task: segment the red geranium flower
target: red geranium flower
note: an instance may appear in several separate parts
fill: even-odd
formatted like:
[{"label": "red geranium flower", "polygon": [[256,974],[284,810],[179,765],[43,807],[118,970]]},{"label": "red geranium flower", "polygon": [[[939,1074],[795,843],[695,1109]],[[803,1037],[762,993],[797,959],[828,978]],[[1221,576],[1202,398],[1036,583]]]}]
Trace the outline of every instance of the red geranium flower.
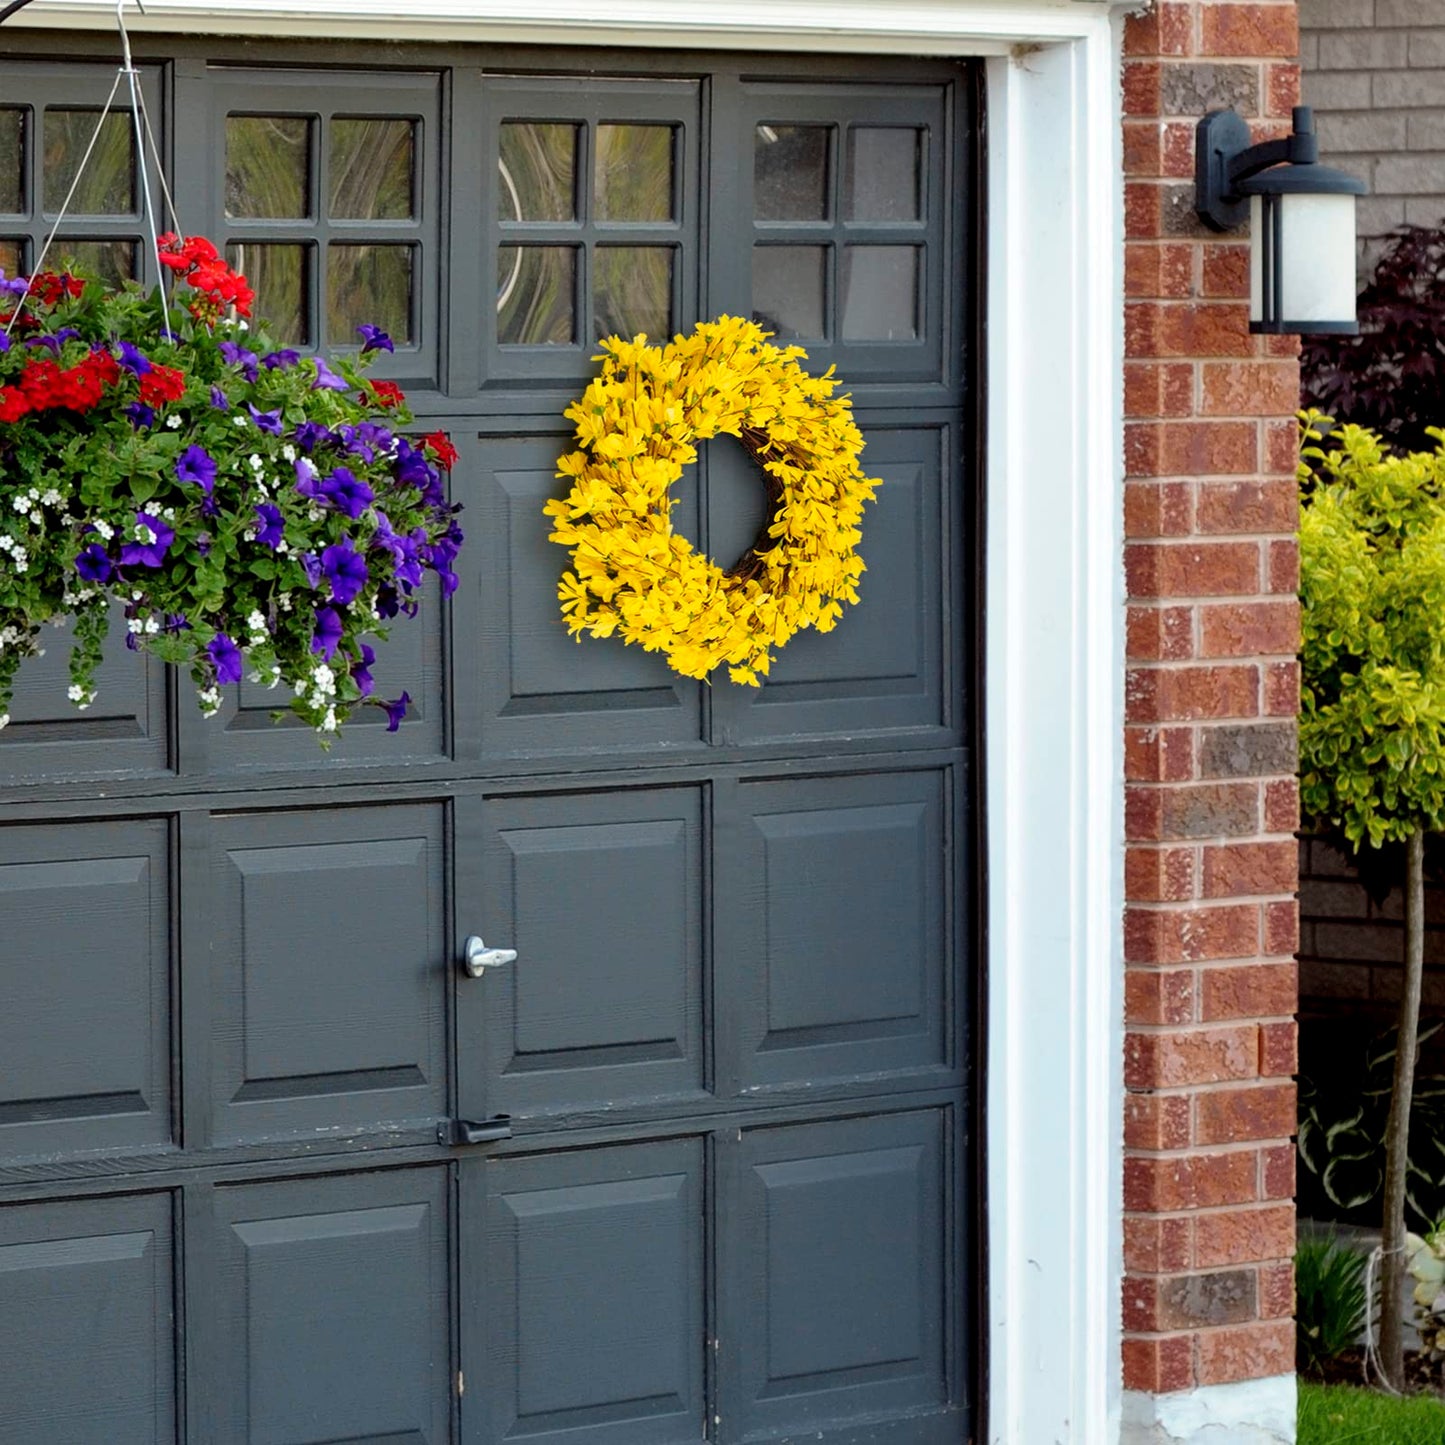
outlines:
[{"label": "red geranium flower", "polygon": [[370,388],[379,404],[385,407],[392,407],[402,404],[405,400],[405,396],[401,388],[395,382],[387,381],[377,381],[370,383]]},{"label": "red geranium flower", "polygon": [[423,445],[433,452],[440,466],[449,472],[458,460],[458,452],[445,432],[436,431],[423,437]]}]

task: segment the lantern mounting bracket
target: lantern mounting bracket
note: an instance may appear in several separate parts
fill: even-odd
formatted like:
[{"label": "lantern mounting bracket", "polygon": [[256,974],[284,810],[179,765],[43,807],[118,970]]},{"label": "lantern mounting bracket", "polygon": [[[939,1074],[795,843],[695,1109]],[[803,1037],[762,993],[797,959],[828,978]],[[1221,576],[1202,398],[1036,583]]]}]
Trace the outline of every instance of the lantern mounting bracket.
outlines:
[{"label": "lantern mounting bracket", "polygon": [[1221,232],[1235,229],[1248,218],[1249,195],[1240,185],[1272,167],[1283,165],[1317,165],[1318,153],[1312,110],[1308,105],[1293,108],[1293,132],[1287,137],[1252,145],[1249,126],[1234,109],[1210,111],[1196,125],[1196,211],[1204,225]]}]

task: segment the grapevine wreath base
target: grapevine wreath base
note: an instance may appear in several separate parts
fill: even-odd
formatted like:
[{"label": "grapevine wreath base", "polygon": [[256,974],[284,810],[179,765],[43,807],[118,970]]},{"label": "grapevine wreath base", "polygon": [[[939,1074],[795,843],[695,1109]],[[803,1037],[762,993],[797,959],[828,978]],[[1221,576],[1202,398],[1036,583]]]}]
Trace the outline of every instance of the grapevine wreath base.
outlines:
[{"label": "grapevine wreath base", "polygon": [[[726,315],[664,345],[648,345],[646,337],[605,339],[602,371],[565,414],[575,425],[579,449],[559,458],[558,475],[572,481],[570,493],[545,505],[556,526],[549,537],[572,550],[572,566],[558,586],[562,610],[572,635],[611,636],[664,654],[673,670],[700,679],[725,662],[733,682],[757,686],[772,662],[772,651],[807,626],[830,632],[842,614],[843,602],[855,603],[864,563],[858,552],[862,512],[879,482],[864,476],[857,460],[864,444],[846,396],[836,397],[833,372],[813,377],[801,368],[802,348],[772,346],[755,323]],[[758,464],[767,487],[768,515],[755,544],[734,567],[724,570],[672,529],[670,489],[697,455],[697,443],[720,434],[735,436]]]}]

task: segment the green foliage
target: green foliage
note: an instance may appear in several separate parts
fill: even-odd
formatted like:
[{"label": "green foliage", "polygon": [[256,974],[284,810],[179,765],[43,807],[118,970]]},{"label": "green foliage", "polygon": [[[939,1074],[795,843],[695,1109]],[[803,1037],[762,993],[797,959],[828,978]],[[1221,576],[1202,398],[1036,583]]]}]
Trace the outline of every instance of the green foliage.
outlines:
[{"label": "green foliage", "polygon": [[1366,1304],[1365,1277],[1366,1255],[1330,1235],[1300,1239],[1295,1256],[1296,1306],[1296,1363],[1301,1373],[1320,1373],[1325,1364],[1357,1344],[1364,1326]]},{"label": "green foliage", "polygon": [[1415,1309],[1415,1321],[1423,1347],[1433,1362],[1445,1357],[1445,1221],[1441,1221],[1422,1237],[1411,1233],[1406,1234],[1405,1255],[1407,1271],[1415,1282],[1412,1296]]},{"label": "green foliage", "polygon": [[1375,1391],[1347,1386],[1325,1386],[1302,1382],[1299,1389],[1297,1445],[1445,1445],[1445,1405],[1434,1395],[1421,1395],[1399,1398]]},{"label": "green foliage", "polygon": [[1437,831],[1445,821],[1445,449],[1392,455],[1373,432],[1348,424],[1325,436],[1330,419],[1305,412],[1301,466],[1302,710],[1300,740],[1302,806],[1318,823],[1337,826],[1356,848],[1407,838],[1416,828]]}]

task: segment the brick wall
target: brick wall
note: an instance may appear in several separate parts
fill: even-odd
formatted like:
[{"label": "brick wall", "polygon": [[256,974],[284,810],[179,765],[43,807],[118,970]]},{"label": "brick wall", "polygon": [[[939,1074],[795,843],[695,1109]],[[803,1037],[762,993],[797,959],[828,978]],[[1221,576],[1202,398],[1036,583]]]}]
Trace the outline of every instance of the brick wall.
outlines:
[{"label": "brick wall", "polygon": [[1445,216],[1445,0],[1299,0],[1304,99],[1316,108],[1322,154],[1333,164],[1360,176],[1371,188],[1358,207],[1362,272],[1368,269],[1379,249],[1378,238],[1404,222],[1434,226]]},{"label": "brick wall", "polygon": [[1126,540],[1128,677],[1126,691],[1126,1093],[1124,1363],[1126,1389],[1164,1393],[1293,1371],[1292,1273],[1297,887],[1295,740],[1298,630],[1295,460],[1298,374],[1294,341],[1251,337],[1247,323],[1247,238],[1204,233],[1193,215],[1193,126],[1205,109],[1234,104],[1254,125],[1257,138],[1285,132],[1298,92],[1296,8],[1292,0],[1162,0],[1152,13],[1128,21],[1124,80],[1126,192]]}]

